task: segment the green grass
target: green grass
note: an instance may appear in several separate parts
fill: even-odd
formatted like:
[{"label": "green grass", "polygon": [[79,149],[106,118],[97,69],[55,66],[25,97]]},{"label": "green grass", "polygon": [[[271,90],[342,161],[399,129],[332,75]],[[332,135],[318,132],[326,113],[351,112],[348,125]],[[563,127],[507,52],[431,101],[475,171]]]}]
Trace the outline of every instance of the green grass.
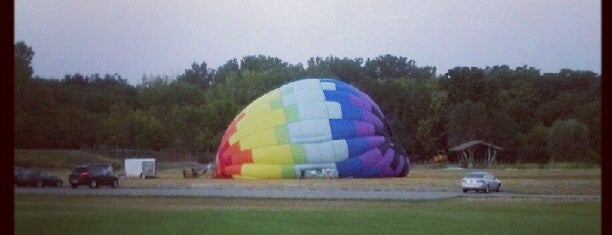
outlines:
[{"label": "green grass", "polygon": [[278,199],[236,199],[185,197],[130,197],[54,196],[27,195],[15,194],[15,234],[539,234],[601,234],[601,201],[520,200],[463,198],[425,201],[300,200]]}]

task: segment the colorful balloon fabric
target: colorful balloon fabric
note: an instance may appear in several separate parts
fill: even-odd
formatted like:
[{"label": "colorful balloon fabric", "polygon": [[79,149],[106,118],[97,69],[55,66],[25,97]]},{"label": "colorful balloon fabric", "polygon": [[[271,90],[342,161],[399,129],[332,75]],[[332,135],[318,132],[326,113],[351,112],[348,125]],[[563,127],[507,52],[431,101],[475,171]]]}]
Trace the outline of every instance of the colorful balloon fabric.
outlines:
[{"label": "colorful balloon fabric", "polygon": [[303,178],[314,175],[335,178],[358,178],[403,177],[409,173],[410,163],[403,148],[394,145],[388,124],[377,104],[367,95],[351,85],[332,79],[304,79],[286,84],[263,95],[247,106],[232,122],[223,136],[216,158],[215,178],[265,179],[280,179]]}]

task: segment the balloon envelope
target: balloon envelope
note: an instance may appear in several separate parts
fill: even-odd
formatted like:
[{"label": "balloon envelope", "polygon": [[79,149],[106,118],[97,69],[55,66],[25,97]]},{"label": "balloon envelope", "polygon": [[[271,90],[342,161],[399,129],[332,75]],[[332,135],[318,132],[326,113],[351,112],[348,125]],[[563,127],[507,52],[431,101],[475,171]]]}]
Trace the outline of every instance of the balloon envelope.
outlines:
[{"label": "balloon envelope", "polygon": [[367,95],[351,85],[332,79],[302,79],[282,86],[269,92],[255,100],[239,113],[229,126],[223,137],[216,156],[216,165],[215,178],[275,179],[292,178],[348,178],[403,177],[409,173],[410,163],[404,150],[393,143],[388,123],[377,104]]}]

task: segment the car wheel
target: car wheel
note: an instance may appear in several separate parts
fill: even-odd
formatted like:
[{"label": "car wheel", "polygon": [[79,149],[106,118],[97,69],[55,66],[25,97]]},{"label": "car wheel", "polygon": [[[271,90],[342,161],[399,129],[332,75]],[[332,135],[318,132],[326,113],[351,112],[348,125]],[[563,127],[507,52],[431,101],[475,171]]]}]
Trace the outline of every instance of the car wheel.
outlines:
[{"label": "car wheel", "polygon": [[118,185],[118,180],[116,179],[114,180],[113,181],[111,185],[111,188],[116,188]]},{"label": "car wheel", "polygon": [[467,189],[463,189],[463,193],[466,193],[468,190]]},{"label": "car wheel", "polygon": [[485,188],[484,193],[489,193],[490,192],[488,184]]},{"label": "car wheel", "polygon": [[38,181],[36,184],[36,187],[40,188],[44,187],[44,183],[42,181]]},{"label": "car wheel", "polygon": [[90,188],[98,188],[98,185],[95,179],[91,181],[89,185]]},{"label": "car wheel", "polygon": [[74,190],[75,189],[79,186],[76,184],[71,184],[71,186]]},{"label": "car wheel", "polygon": [[498,184],[498,186],[496,190],[496,192],[500,192],[501,186],[501,184]]}]

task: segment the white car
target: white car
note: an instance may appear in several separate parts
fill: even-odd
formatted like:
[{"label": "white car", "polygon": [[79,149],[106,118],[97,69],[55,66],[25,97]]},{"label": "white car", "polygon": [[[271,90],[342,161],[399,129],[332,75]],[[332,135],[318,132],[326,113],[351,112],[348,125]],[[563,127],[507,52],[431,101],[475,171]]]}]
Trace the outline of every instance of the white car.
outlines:
[{"label": "white car", "polygon": [[464,194],[469,190],[482,191],[486,193],[490,192],[492,190],[499,192],[501,188],[501,181],[491,174],[487,172],[481,171],[476,171],[469,174],[463,177],[461,184]]}]

